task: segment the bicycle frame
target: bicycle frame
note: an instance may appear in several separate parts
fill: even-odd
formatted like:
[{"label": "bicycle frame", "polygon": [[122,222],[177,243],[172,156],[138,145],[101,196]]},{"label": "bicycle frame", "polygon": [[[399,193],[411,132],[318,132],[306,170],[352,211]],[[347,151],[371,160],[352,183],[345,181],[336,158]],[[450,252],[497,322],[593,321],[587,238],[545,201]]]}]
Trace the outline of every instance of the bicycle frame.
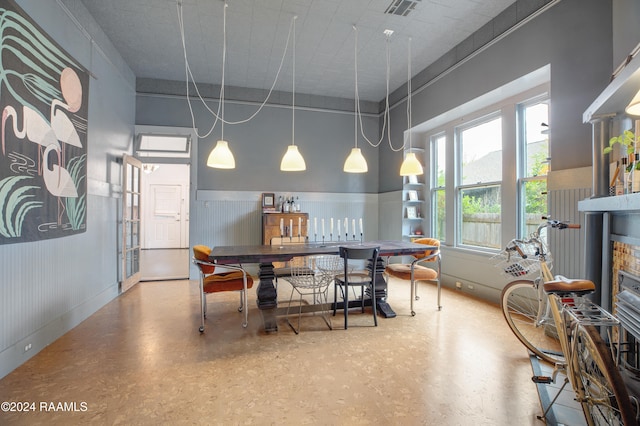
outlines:
[{"label": "bicycle frame", "polygon": [[[580,226],[554,221],[545,221],[527,240],[512,240],[505,250],[507,266],[503,271],[518,278],[504,286],[501,299],[503,313],[508,324],[521,342],[540,358],[555,364],[552,377],[534,376],[534,383],[554,383],[559,372],[566,374],[564,387],[570,382],[583,409],[588,424],[635,424],[635,418],[624,383],[618,372],[609,346],[602,340],[598,327],[616,325],[617,321],[612,315],[586,298],[584,294],[593,290],[593,284],[580,280],[569,280],[552,274],[549,253],[545,253],[545,246],[540,237],[540,231],[547,226],[554,228],[576,228]],[[540,418],[545,418],[560,393],[556,396]],[[551,348],[550,336],[554,336],[560,348]],[[533,280],[522,278],[528,274],[534,275],[536,266],[538,270]],[[511,260],[511,255],[514,251],[520,255]]]}]

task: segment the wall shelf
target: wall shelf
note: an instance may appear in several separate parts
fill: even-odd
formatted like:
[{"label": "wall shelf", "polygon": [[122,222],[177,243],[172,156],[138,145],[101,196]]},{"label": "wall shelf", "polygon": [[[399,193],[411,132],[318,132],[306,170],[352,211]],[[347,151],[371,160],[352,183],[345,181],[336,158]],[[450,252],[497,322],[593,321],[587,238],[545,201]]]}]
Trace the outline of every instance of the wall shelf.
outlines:
[{"label": "wall shelf", "polygon": [[633,193],[635,194],[630,194],[606,197],[595,198],[582,200],[578,202],[578,210],[585,212],[623,212],[640,211],[640,193]]},{"label": "wall shelf", "polygon": [[[423,220],[425,197],[425,181],[426,175],[419,175],[421,176],[403,177],[403,181],[402,208],[401,212],[402,216],[402,236],[404,240],[411,240],[425,236],[420,234],[415,234],[415,231],[424,232],[424,225]],[[414,152],[422,164],[424,159],[424,149],[414,147],[410,150],[406,149],[405,153],[410,152]]]}]

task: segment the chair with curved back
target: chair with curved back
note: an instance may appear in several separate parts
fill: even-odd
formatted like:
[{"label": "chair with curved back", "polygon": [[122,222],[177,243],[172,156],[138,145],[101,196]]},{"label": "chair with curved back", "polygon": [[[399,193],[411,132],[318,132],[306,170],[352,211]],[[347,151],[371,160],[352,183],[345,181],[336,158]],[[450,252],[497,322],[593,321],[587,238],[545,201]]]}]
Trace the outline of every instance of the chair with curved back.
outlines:
[{"label": "chair with curved back", "polygon": [[[341,246],[339,249],[339,255],[344,261],[343,268],[343,273],[335,276],[333,314],[335,317],[337,308],[337,295],[339,286],[343,297],[344,307],[345,330],[348,328],[349,292],[349,287],[357,286],[361,287],[361,311],[364,312],[365,302],[365,288],[369,288],[374,321],[374,325],[377,326],[377,319],[375,291],[375,279],[376,275],[379,251],[380,247],[355,247]],[[368,271],[354,272],[349,265],[349,260],[369,260],[370,267]]]},{"label": "chair with curved back", "polygon": [[[201,318],[201,324],[199,331],[204,333],[204,321],[206,317],[206,294],[211,293],[230,291],[240,291],[240,303],[239,312],[244,312],[244,318],[243,327],[247,327],[248,323],[247,290],[253,286],[253,279],[245,270],[238,266],[230,265],[218,265],[209,261],[210,248],[204,245],[196,245],[192,248],[194,253],[193,262],[199,269],[200,275],[199,283]],[[225,270],[224,272],[216,272],[216,267]]]},{"label": "chair with curved back", "polygon": [[[415,317],[414,304],[414,300],[419,300],[417,293],[417,281],[422,281],[435,282],[437,285],[438,296],[437,297],[437,304],[438,310],[441,310],[441,285],[440,276],[441,266],[440,241],[433,238],[421,238],[413,241],[416,243],[436,247],[433,249],[427,249],[422,253],[413,255],[414,259],[411,263],[406,263],[388,264],[383,274],[410,281],[411,285],[411,298],[410,302],[411,308],[411,315]],[[425,266],[423,263],[431,263],[432,267]]]},{"label": "chair with curved back", "polygon": [[[291,266],[289,275],[286,279],[291,284],[292,288],[286,315],[286,321],[297,335],[300,331],[300,325],[302,314],[302,308],[305,303],[309,303],[303,296],[311,296],[311,302],[317,309],[313,313],[319,312],[322,317],[329,328],[332,329],[331,319],[327,314],[328,306],[328,288],[333,279],[332,271],[336,271],[343,260],[336,256],[317,255],[319,256],[310,256],[302,258],[303,262],[297,262]],[[289,314],[292,307],[293,297],[295,292],[299,294],[298,305],[298,315],[297,328],[293,326],[289,319]]]},{"label": "chair with curved back", "polygon": [[[275,262],[273,271],[275,280],[275,286],[277,291],[278,283],[278,278],[284,278],[291,277],[292,273],[292,267],[296,267],[295,274],[305,274],[310,275],[314,273],[313,269],[309,268],[305,263],[306,262],[304,257],[296,257],[281,265]],[[270,241],[270,245],[277,246],[306,244],[306,238],[299,236],[297,237],[272,237]]]}]

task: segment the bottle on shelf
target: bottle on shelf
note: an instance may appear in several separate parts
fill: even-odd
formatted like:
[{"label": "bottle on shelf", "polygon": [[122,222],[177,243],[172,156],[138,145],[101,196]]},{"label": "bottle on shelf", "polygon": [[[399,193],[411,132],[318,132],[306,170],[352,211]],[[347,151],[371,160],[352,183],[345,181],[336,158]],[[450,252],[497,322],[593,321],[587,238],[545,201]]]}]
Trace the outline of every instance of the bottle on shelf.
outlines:
[{"label": "bottle on shelf", "polygon": [[631,192],[636,193],[640,192],[640,170],[635,170],[640,164],[640,153],[635,153],[633,159],[634,157],[631,173],[634,174],[630,177],[631,183]]},{"label": "bottle on shelf", "polygon": [[626,194],[627,188],[628,177],[627,166],[627,158],[622,156],[621,161],[621,172],[619,176],[620,178],[620,186],[616,188],[616,195],[619,195]]},{"label": "bottle on shelf", "polygon": [[635,172],[636,162],[634,154],[629,155],[629,167],[628,165],[629,171],[627,177],[626,185],[625,190],[626,193],[629,194],[633,193],[633,184]]}]

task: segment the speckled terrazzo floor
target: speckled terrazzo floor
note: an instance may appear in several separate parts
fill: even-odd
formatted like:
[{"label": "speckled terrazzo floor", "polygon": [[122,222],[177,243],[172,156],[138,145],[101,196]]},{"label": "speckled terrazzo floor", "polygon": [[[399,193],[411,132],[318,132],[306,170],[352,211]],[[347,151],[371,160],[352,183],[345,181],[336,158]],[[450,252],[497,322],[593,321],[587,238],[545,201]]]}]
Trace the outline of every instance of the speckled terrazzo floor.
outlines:
[{"label": "speckled terrazzo floor", "polygon": [[[280,317],[278,333],[263,333],[261,318],[255,303],[255,288],[250,291],[249,327],[243,330],[235,293],[210,296],[206,330],[202,336],[199,331],[197,281],[143,282],[109,304],[0,381],[0,401],[76,402],[76,412],[0,413],[0,425],[155,424],[356,425],[381,424],[408,425],[539,425],[540,407],[528,355],[507,328],[498,307],[471,298],[453,290],[443,290],[443,311],[436,311],[435,287],[421,282],[415,317],[410,317],[408,284],[394,280],[389,283],[389,302],[399,316],[392,319],[379,318],[378,327],[371,327],[371,314],[349,313],[349,330],[343,330],[343,315],[334,316],[332,332],[319,317],[303,318],[301,335],[296,335]],[[288,298],[288,284],[281,280],[279,291]]]}]

